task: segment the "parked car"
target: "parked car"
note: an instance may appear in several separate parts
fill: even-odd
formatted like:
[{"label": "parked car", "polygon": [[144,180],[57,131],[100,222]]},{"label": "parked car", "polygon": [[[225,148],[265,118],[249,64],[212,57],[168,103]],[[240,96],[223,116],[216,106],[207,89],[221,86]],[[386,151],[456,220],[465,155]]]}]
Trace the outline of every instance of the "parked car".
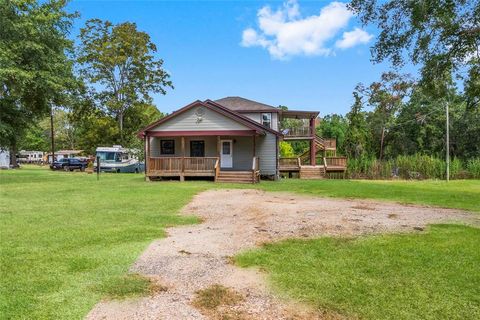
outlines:
[{"label": "parked car", "polygon": [[84,171],[87,166],[87,162],[81,160],[76,158],[62,158],[57,161],[53,162],[49,167],[53,170],[57,170],[72,171],[76,169],[79,169],[80,171]]}]

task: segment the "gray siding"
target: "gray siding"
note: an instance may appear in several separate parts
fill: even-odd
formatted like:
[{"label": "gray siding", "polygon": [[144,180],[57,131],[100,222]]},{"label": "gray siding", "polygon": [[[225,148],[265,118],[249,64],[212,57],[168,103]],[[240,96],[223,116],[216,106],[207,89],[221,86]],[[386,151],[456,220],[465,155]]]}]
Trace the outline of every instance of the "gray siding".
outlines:
[{"label": "gray siding", "polygon": [[[150,141],[150,148],[151,156],[156,157],[181,157],[183,156],[181,148],[181,137],[152,137]],[[217,141],[216,136],[205,136],[203,137],[185,137],[185,156],[188,157],[190,156],[190,141],[200,140],[205,142],[205,157],[217,157]],[[160,146],[161,140],[175,140],[175,154],[173,155],[169,154],[165,155],[161,154],[161,150]]]},{"label": "gray siding", "polygon": [[253,137],[235,137],[231,140],[234,140],[233,147],[233,170],[252,170],[253,154]]},{"label": "gray siding", "polygon": [[[262,113],[242,113],[242,115],[247,117],[261,124],[261,117]],[[276,113],[271,113],[272,115],[272,129],[278,131],[278,114]]]},{"label": "gray siding", "polygon": [[204,114],[201,121],[198,121],[198,117],[195,113],[198,107],[194,107],[172,118],[153,129],[150,131],[193,131],[216,130],[251,130],[251,129],[219,113],[204,107],[203,106]]},{"label": "gray siding", "polygon": [[268,133],[264,136],[257,137],[256,150],[257,156],[260,157],[260,171],[262,175],[275,175],[277,172],[276,167],[277,169],[277,148],[276,143],[277,143],[275,134]]}]

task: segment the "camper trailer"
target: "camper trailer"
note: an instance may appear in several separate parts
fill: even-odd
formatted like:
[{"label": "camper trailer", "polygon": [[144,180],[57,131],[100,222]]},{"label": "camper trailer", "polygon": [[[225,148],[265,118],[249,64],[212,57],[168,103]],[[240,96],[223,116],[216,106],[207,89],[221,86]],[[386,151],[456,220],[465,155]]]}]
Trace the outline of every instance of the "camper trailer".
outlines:
[{"label": "camper trailer", "polygon": [[138,159],[138,151],[136,150],[124,148],[119,145],[115,145],[112,147],[98,147],[96,150],[96,158],[94,164],[94,169],[96,170],[98,165],[97,163],[97,159],[101,160],[100,161],[100,171],[103,172],[130,173],[138,173],[144,171],[144,163],[141,163]]}]

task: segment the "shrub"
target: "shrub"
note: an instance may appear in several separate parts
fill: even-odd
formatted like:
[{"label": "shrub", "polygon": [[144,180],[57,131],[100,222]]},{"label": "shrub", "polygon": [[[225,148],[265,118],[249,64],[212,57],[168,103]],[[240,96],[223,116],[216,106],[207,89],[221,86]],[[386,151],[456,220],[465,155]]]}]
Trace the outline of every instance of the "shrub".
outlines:
[{"label": "shrub", "polygon": [[470,178],[479,179],[480,179],[480,158],[473,158],[475,159],[470,159],[467,163],[466,168]]},{"label": "shrub", "polygon": [[[395,159],[380,161],[371,157],[365,157],[348,160],[347,169],[347,177],[352,178],[381,179],[388,179],[396,177],[407,179],[446,179],[446,164],[444,159],[437,158],[430,156],[417,154],[408,156],[399,156]],[[469,178],[480,178],[480,158],[472,159],[468,161],[465,168],[460,159],[452,158],[450,165],[450,178],[454,179]]]}]

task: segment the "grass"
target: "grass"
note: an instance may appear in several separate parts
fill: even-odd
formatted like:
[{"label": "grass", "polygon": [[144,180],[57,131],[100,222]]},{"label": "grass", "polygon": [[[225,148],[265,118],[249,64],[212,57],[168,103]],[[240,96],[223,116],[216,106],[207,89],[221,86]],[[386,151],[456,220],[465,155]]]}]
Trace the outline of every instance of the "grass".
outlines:
[{"label": "grass", "polygon": [[263,182],[257,187],[267,191],[284,191],[301,193],[316,196],[323,196],[347,198],[374,199],[384,201],[392,201],[404,203],[437,206],[441,207],[459,209],[480,212],[480,180],[453,180],[449,182],[438,180],[412,181],[399,180],[395,181],[375,180],[306,180],[290,179],[277,182]]},{"label": "grass", "polygon": [[165,236],[164,229],[169,226],[199,222],[196,218],[177,215],[178,211],[200,191],[216,188],[258,188],[271,191],[286,191],[333,197],[357,197],[425,204],[480,211],[480,181],[453,181],[448,184],[436,181],[412,182],[345,181],[331,180],[316,181],[294,180],[275,182],[263,182],[258,185],[221,185],[200,181],[184,183],[168,182],[145,183],[142,175],[128,174],[105,174],[97,181],[96,176],[78,173],[52,172],[44,168],[26,166],[22,169],[0,171],[0,318],[73,319],[82,318],[96,302],[103,298],[137,295],[145,290],[145,282],[127,276],[129,267],[152,240]]},{"label": "grass", "polygon": [[52,172],[48,170],[28,168],[15,171],[0,172],[0,187],[0,318],[71,319],[81,318],[103,297],[138,294],[146,284],[141,279],[125,278],[129,267],[152,240],[165,236],[164,228],[173,225],[195,223],[196,218],[177,216],[178,210],[190,201],[192,196],[210,185],[206,182],[191,184],[145,183],[142,175],[104,174],[98,182],[95,175],[76,173]]},{"label": "grass", "polygon": [[221,285],[216,284],[204,289],[196,292],[196,297],[194,301],[194,305],[202,309],[212,310],[217,308],[223,305],[233,305],[243,300],[242,296],[230,289]]},{"label": "grass", "polygon": [[240,320],[247,319],[243,312],[228,308],[243,301],[244,299],[242,295],[231,289],[217,284],[215,284],[203,290],[197,291],[195,298],[192,304],[210,319],[233,320]]},{"label": "grass", "polygon": [[262,249],[246,252],[236,257],[237,264],[244,267],[258,266],[268,271],[274,287],[290,297],[312,305],[321,310],[333,310],[349,316],[372,319],[480,319],[480,229],[461,225],[432,225],[423,233],[366,236],[353,239],[328,237],[312,240],[289,240],[274,244],[265,245]]}]

